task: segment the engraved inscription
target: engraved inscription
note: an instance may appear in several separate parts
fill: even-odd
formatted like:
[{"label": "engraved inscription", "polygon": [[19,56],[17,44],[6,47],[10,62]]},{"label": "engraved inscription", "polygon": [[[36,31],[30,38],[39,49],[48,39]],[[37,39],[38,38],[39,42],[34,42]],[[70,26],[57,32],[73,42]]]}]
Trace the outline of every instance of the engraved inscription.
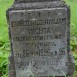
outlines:
[{"label": "engraved inscription", "polygon": [[[13,46],[13,48],[15,63],[17,77],[20,77],[19,74],[22,70],[34,70],[33,74],[34,73],[37,76],[53,76],[53,71],[56,76],[61,76],[63,75],[62,71],[66,73],[64,74],[67,74],[67,32],[66,34],[67,30],[67,11],[64,7],[64,9],[58,8],[60,9],[47,9],[29,10],[15,11],[11,11],[10,15],[11,21],[10,19],[11,27],[11,31]],[[22,15],[22,17],[19,16]],[[57,12],[59,11],[60,13]],[[11,16],[12,14],[12,18]]]},{"label": "engraved inscription", "polygon": [[39,25],[43,25],[43,26],[47,25],[56,24],[66,24],[66,18],[58,18],[56,19],[49,19],[43,20],[45,19],[41,20],[37,20],[35,19],[34,21],[30,20],[25,20],[27,21],[22,20],[18,21],[13,21],[11,22],[13,27],[18,26],[31,26],[35,25],[35,26]]}]

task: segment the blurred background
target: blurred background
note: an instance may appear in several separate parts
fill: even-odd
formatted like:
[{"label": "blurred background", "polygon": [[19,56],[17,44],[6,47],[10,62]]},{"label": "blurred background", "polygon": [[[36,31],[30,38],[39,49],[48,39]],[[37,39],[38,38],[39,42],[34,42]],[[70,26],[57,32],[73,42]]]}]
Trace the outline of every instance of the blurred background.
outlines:
[{"label": "blurred background", "polygon": [[[8,25],[6,19],[6,10],[13,4],[14,0],[0,0],[0,77],[8,77],[8,62],[9,64],[8,58],[10,51],[10,46],[8,34]],[[69,6],[70,4],[71,12],[71,25],[70,23],[71,29],[70,27],[71,35],[71,41],[70,39],[71,46],[70,46],[75,60],[76,70],[73,77],[77,77],[77,0],[65,0],[65,1]]]}]

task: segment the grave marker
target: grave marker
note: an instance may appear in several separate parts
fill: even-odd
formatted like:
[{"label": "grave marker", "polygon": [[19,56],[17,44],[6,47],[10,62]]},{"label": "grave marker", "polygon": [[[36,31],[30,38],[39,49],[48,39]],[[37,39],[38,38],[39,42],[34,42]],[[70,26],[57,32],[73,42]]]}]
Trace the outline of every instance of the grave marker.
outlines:
[{"label": "grave marker", "polygon": [[[73,55],[70,55],[70,12],[69,8],[65,3],[64,1],[58,0],[15,0],[14,4],[13,5],[7,12],[7,16],[9,27],[9,33],[11,45],[11,52],[9,70],[9,77],[47,77],[51,76],[60,77],[65,77],[65,75],[69,77],[70,76],[72,76],[74,69],[74,64],[71,57]],[[69,70],[73,69],[72,70],[72,71]]]}]

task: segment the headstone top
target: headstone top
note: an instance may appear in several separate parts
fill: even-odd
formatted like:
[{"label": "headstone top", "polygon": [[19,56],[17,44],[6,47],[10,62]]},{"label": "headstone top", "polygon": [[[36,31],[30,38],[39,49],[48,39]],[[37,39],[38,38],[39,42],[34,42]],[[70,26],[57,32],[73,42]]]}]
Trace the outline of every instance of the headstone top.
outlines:
[{"label": "headstone top", "polygon": [[22,3],[33,2],[42,2],[53,1],[62,1],[60,0],[15,0],[16,3]]}]

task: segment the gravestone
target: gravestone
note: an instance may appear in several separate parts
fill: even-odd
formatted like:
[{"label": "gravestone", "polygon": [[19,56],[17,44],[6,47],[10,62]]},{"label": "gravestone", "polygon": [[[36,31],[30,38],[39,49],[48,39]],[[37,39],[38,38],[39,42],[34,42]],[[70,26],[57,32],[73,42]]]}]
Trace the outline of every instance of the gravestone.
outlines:
[{"label": "gravestone", "polygon": [[10,62],[9,67],[9,77],[51,77],[49,76],[54,77],[72,77],[74,70],[74,61],[72,56],[70,53],[70,11],[69,6],[66,5],[64,1],[60,0],[15,0],[13,6],[7,10],[7,18],[9,26],[9,33],[11,49],[11,54],[9,58]]}]

